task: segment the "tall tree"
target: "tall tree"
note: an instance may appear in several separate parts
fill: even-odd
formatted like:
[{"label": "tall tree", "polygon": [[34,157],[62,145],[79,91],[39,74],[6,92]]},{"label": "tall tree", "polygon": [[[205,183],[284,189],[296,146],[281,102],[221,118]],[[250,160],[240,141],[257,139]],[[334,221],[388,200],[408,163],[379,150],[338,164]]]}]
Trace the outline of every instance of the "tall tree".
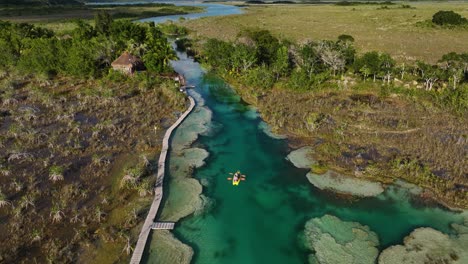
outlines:
[{"label": "tall tree", "polygon": [[364,54],[355,61],[354,67],[357,72],[366,73],[365,78],[369,75],[373,75],[373,81],[375,82],[377,74],[379,73],[380,67],[380,57],[378,52],[372,51],[374,52],[368,52]]},{"label": "tall tree", "polygon": [[234,46],[234,48],[232,52],[231,60],[231,64],[232,70],[238,73],[241,72],[249,70],[250,68],[256,64],[257,60],[255,49],[255,48],[242,44],[239,44]]},{"label": "tall tree", "polygon": [[282,45],[277,51],[276,56],[276,60],[273,62],[272,67],[274,74],[275,72],[276,80],[277,80],[281,77],[283,77],[289,74],[291,65],[290,60],[288,49],[286,46]]},{"label": "tall tree", "polygon": [[96,31],[100,34],[106,35],[106,36],[110,35],[110,32],[113,21],[112,16],[107,12],[101,11],[96,14],[94,19],[95,23],[95,27]]}]

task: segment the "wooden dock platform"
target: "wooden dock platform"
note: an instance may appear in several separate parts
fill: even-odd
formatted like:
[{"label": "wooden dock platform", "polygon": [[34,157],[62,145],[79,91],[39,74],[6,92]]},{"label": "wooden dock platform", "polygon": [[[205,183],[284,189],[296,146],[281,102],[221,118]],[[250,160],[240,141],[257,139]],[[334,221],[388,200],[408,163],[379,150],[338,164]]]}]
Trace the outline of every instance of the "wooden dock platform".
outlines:
[{"label": "wooden dock platform", "polygon": [[188,96],[190,102],[190,106],[184,113],[166,132],[164,137],[161,151],[158,163],[158,170],[155,187],[155,196],[152,203],[149,211],[144,223],[130,261],[131,264],[139,264],[141,261],[148,238],[150,232],[153,228],[154,222],[162,199],[163,193],[163,183],[165,172],[165,164],[167,156],[169,149],[169,141],[172,133],[174,129],[178,127],[182,122],[191,112],[195,106],[195,100],[190,96]]},{"label": "wooden dock platform", "polygon": [[152,224],[151,228],[154,230],[172,230],[174,228],[175,224],[174,222],[156,222]]}]

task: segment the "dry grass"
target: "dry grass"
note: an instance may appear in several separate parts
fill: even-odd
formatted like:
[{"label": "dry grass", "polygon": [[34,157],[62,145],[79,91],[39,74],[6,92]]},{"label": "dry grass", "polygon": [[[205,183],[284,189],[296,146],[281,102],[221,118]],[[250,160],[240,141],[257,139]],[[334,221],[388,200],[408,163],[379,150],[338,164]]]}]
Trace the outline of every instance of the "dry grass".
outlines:
[{"label": "dry grass", "polygon": [[319,5],[284,5],[250,6],[245,9],[246,14],[221,17],[204,18],[185,22],[185,26],[195,31],[197,35],[232,40],[242,28],[256,27],[269,30],[278,36],[296,41],[330,39],[335,39],[342,34],[349,34],[355,38],[357,47],[361,52],[373,50],[384,51],[389,53],[399,60],[413,60],[418,59],[433,62],[437,61],[442,55],[452,51],[459,52],[468,52],[468,29],[449,29],[425,27],[416,25],[417,23],[430,19],[434,13],[440,10],[453,10],[468,18],[468,3],[432,3],[410,3],[415,9],[407,9],[397,8],[399,5],[389,6],[389,10],[377,10],[378,6],[371,5],[349,6]]},{"label": "dry grass", "polygon": [[[156,172],[155,162],[165,130],[185,108],[185,97],[174,87],[173,82],[151,78],[152,83],[136,77],[132,79],[121,77],[117,79],[82,80],[59,76],[51,80],[19,75],[11,72],[0,76],[0,220],[0,257],[0,262],[10,263],[39,262],[76,263],[78,258],[84,258],[83,263],[126,263],[129,256],[123,251],[129,239],[133,243],[138,234],[133,232],[144,218],[145,211],[151,200],[150,189],[156,178],[150,177]],[[130,172],[137,179],[130,189],[117,187],[125,175]],[[156,131],[154,127],[162,128]]]}]

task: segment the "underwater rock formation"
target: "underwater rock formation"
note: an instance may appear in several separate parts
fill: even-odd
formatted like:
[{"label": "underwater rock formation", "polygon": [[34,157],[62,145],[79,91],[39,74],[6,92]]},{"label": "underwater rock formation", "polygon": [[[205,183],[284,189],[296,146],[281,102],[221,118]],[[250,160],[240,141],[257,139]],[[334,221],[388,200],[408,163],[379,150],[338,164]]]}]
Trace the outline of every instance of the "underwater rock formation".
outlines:
[{"label": "underwater rock formation", "polygon": [[378,251],[377,247],[379,243],[377,235],[368,227],[355,222],[345,222],[334,216],[330,215],[325,215],[319,218],[314,218],[308,221],[305,226],[305,237],[306,247],[315,252],[309,256],[309,263],[314,264],[334,264],[338,263],[347,264],[374,264],[378,255]]},{"label": "underwater rock formation", "polygon": [[404,244],[392,246],[384,250],[379,257],[379,264],[398,264],[402,263],[425,264],[437,263],[456,264],[468,263],[468,224],[466,220],[464,225],[453,224],[453,228],[457,231],[455,235],[448,235],[431,228],[419,228],[415,230],[408,236],[404,240]]}]

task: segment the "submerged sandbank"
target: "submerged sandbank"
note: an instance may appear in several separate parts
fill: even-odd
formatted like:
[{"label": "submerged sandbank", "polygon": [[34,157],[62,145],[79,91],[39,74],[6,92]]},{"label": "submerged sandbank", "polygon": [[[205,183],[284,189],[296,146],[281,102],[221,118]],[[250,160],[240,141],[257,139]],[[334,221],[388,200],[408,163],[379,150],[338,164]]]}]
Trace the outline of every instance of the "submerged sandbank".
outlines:
[{"label": "submerged sandbank", "polygon": [[[319,189],[333,191],[339,193],[362,197],[367,197],[376,196],[382,193],[384,189],[381,183],[377,182],[372,182],[367,180],[351,177],[347,177],[330,170],[329,169],[326,173],[321,175],[310,172],[307,175],[309,182]],[[309,169],[317,162],[310,156],[314,149],[308,145],[299,149],[293,151],[285,158],[288,160],[297,168]]]},{"label": "submerged sandbank", "polygon": [[310,169],[312,165],[316,163],[314,159],[311,156],[312,151],[313,153],[313,148],[309,146],[306,146],[299,149],[293,151],[285,158],[289,161],[297,168]]},{"label": "submerged sandbank", "polygon": [[307,175],[308,180],[316,187],[322,190],[328,190],[344,194],[349,194],[354,196],[365,197],[369,197],[376,196],[384,192],[384,189],[381,184],[377,182],[373,182],[361,179],[348,177],[339,174],[333,171],[329,170],[325,174],[321,175],[315,174],[310,171]]},{"label": "submerged sandbank", "polygon": [[194,253],[191,247],[184,244],[175,238],[172,233],[166,230],[154,230],[152,234],[149,252],[149,263],[156,264],[165,264],[172,263],[185,264],[189,264],[191,260]]}]

